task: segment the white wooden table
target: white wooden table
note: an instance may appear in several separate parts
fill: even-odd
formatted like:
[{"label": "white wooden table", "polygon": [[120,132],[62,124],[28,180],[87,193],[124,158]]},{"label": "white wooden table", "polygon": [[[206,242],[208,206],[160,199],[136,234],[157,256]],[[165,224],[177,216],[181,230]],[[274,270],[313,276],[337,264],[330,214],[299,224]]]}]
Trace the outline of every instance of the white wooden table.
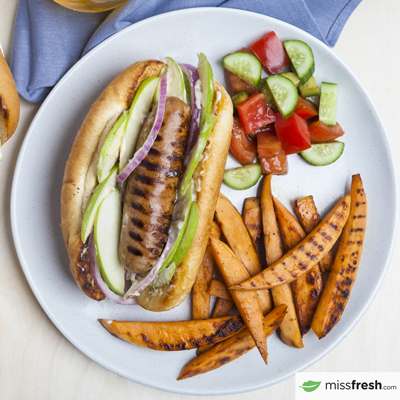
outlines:
[{"label": "white wooden table", "polygon": [[[143,386],[122,378],[98,365],[80,352],[67,341],[47,317],[31,291],[20,266],[12,240],[10,217],[10,194],[14,169],[20,147],[29,126],[40,106],[21,100],[21,116],[18,129],[11,141],[3,148],[3,160],[0,165],[0,386],[0,399],[125,399],[172,399],[189,397],[164,392]],[[397,162],[397,172],[400,165],[400,82],[398,69],[400,64],[399,42],[400,38],[400,3],[396,0],[386,0],[379,2],[372,0],[363,0],[348,21],[334,50],[360,78],[376,105],[385,123]],[[400,305],[398,291],[400,279],[400,269],[397,262],[400,258],[400,238],[398,238],[391,266],[382,287],[369,310],[348,337],[326,357],[311,367],[309,371],[387,372],[400,370]],[[8,62],[11,54],[13,31],[18,1],[14,0],[0,0],[0,37]],[[294,399],[294,378],[276,385],[251,393],[219,397],[223,399],[257,400],[270,398]]]}]

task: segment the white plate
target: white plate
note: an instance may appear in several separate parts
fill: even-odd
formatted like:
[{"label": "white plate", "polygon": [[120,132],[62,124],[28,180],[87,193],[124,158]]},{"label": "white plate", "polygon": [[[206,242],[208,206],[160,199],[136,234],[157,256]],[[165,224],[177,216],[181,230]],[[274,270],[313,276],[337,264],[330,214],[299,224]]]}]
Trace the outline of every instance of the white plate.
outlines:
[{"label": "white plate", "polygon": [[[134,381],[160,389],[184,394],[213,395],[235,393],[258,389],[278,382],[311,365],[325,355],[347,335],[369,306],[383,280],[393,249],[398,213],[397,188],[393,158],[382,122],[371,100],[356,77],[331,50],[315,38],[292,26],[259,14],[220,8],[202,8],[185,10],[161,15],[136,24],[116,34],[98,46],[71,69],[49,95],[34,119],[22,147],[15,172],[12,190],[11,213],[14,242],[25,274],[39,302],[52,321],[67,339],[90,358],[112,371]],[[256,350],[215,371],[179,382],[175,380],[184,365],[195,356],[195,351],[158,352],[134,346],[113,337],[99,325],[97,318],[137,320],[190,320],[190,300],[168,313],[151,313],[137,307],[118,306],[108,301],[97,303],[86,297],[76,286],[69,271],[68,260],[60,228],[60,192],[64,166],[77,131],[90,106],[109,82],[123,69],[137,60],[170,56],[181,62],[197,64],[196,52],[204,52],[210,61],[217,79],[224,83],[221,61],[223,55],[249,45],[270,30],[274,30],[281,39],[302,39],[311,46],[315,56],[317,82],[323,80],[338,83],[338,119],[346,132],[343,140],[346,144],[344,155],[333,165],[325,167],[311,167],[297,155],[289,156],[290,171],[287,176],[273,177],[274,194],[289,207],[296,198],[312,194],[322,214],[328,210],[338,198],[348,191],[352,173],[361,173],[369,203],[368,227],[360,269],[346,311],[338,324],[328,336],[320,342],[312,332],[304,337],[304,350],[293,349],[283,344],[275,334],[269,341],[269,363],[266,367]],[[243,198],[256,195],[256,188],[243,192],[230,190],[223,184],[223,190],[240,210]],[[227,166],[234,166],[235,162],[230,158]]]}]

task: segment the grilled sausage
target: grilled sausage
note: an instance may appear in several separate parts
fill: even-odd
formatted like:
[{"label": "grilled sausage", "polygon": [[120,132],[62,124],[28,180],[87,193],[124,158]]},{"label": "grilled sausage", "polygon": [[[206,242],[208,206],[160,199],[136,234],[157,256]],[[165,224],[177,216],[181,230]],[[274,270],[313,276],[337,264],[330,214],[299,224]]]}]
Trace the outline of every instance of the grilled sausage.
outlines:
[{"label": "grilled sausage", "polygon": [[[119,252],[121,261],[130,272],[143,273],[149,270],[160,255],[166,241],[178,183],[187,142],[191,113],[190,107],[186,103],[175,97],[168,97],[166,101],[163,123],[152,147],[142,162],[129,176],[125,194]],[[155,106],[144,125],[139,142],[139,147],[149,133],[155,118],[156,108]]]}]

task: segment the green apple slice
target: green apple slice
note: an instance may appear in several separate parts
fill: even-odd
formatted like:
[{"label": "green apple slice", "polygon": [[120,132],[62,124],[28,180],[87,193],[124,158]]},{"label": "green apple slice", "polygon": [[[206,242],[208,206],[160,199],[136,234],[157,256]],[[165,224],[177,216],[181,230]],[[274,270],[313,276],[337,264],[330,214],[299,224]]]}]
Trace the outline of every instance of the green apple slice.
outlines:
[{"label": "green apple slice", "polygon": [[85,213],[83,219],[81,231],[81,239],[84,244],[92,230],[97,210],[99,206],[103,200],[114,188],[116,184],[116,179],[118,172],[118,166],[114,166],[110,172],[109,176],[100,183],[95,189],[90,199]]},{"label": "green apple slice", "polygon": [[151,287],[158,288],[163,286],[169,282],[172,278],[175,272],[176,266],[173,262],[172,264],[171,264],[167,267],[157,274],[153,281],[148,285]]},{"label": "green apple slice", "polygon": [[179,232],[176,236],[175,242],[173,244],[169,254],[160,269],[159,273],[166,267],[170,265],[175,254],[180,244],[188,223],[192,203],[195,201],[195,194],[194,185],[192,181],[191,181],[186,190],[184,194],[176,201],[171,219],[170,231],[169,234],[171,234],[173,230],[177,230]]},{"label": "green apple slice", "polygon": [[178,194],[179,197],[182,196],[192,178],[194,172],[200,160],[202,154],[207,143],[207,141],[214,125],[217,117],[211,117],[204,123],[202,127],[197,141],[195,146],[192,150],[189,156],[190,158],[188,164],[188,166],[185,171],[182,178]]},{"label": "green apple slice", "polygon": [[199,221],[199,212],[198,207],[196,202],[193,202],[190,210],[190,214],[186,229],[183,236],[180,244],[173,258],[172,262],[177,266],[181,263],[184,258],[189,250],[193,242],[196,235],[197,230]]},{"label": "green apple slice", "polygon": [[108,176],[111,170],[117,162],[119,157],[122,138],[125,132],[127,118],[129,113],[126,110],[117,121],[114,125],[107,137],[103,145],[102,149],[100,153],[99,160],[97,167],[98,182],[101,182]]},{"label": "green apple slice", "polygon": [[145,119],[151,110],[153,97],[160,79],[157,77],[149,77],[142,82],[135,96],[128,114],[125,133],[122,138],[120,154],[120,162],[119,171],[121,172],[135,153],[137,141],[143,126]]},{"label": "green apple slice", "polygon": [[203,53],[198,54],[198,59],[199,59],[197,68],[199,75],[201,84],[202,100],[202,108],[201,113],[200,128],[204,125],[206,121],[208,121],[211,114],[211,110],[212,106],[214,91],[214,81],[213,72],[211,67],[206,57]]},{"label": "green apple slice", "polygon": [[[178,98],[187,103],[187,96],[185,83],[184,76],[181,69],[177,63],[170,57],[166,57],[167,67],[161,71],[161,77],[168,70],[167,83],[167,97],[173,96]],[[159,98],[159,85],[158,85],[154,99],[154,103],[157,103]]]},{"label": "green apple slice", "polygon": [[125,270],[119,258],[119,240],[122,217],[120,191],[116,189],[106,196],[98,208],[96,215],[94,226],[94,237],[96,249],[96,253],[99,263],[99,267],[103,278],[111,290],[118,294],[123,295],[125,291]]}]

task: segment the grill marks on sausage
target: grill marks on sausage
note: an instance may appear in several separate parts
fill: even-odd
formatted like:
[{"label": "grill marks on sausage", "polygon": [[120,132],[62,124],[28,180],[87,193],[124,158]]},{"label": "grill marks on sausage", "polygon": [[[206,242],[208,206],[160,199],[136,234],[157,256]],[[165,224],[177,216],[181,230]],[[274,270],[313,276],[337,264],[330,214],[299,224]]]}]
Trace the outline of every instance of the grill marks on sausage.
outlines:
[{"label": "grill marks on sausage", "polygon": [[[127,269],[133,272],[143,273],[149,270],[161,253],[167,238],[179,177],[181,173],[189,128],[191,111],[187,104],[176,98],[171,97],[167,98],[163,124],[152,147],[142,162],[132,173],[128,179],[124,203],[123,218],[120,241],[120,251],[121,261]],[[151,122],[155,119],[150,114],[145,123],[141,135],[146,135],[151,128]]]}]

